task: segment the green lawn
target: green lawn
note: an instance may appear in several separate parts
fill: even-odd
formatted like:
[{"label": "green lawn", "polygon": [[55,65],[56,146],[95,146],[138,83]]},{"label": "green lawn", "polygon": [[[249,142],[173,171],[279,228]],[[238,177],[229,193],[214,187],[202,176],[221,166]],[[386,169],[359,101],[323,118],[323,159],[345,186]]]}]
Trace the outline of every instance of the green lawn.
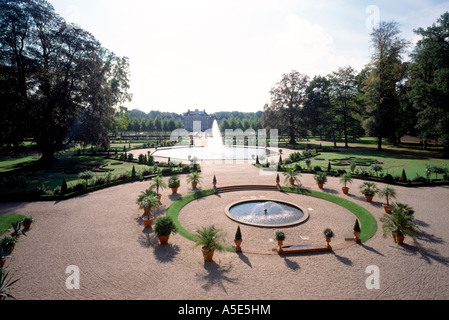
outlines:
[{"label": "green lawn", "polygon": [[[425,156],[421,156],[409,155],[401,153],[383,151],[369,150],[347,150],[336,153],[337,152],[323,152],[318,156],[312,160],[311,164],[312,168],[317,165],[322,167],[323,169],[327,169],[329,160],[339,159],[353,157],[378,160],[383,163],[382,166],[384,172],[399,176],[404,168],[408,178],[414,178],[416,175],[425,176],[426,164],[439,165],[437,166],[447,165],[449,168],[449,159],[442,159]],[[350,166],[333,166],[332,169],[344,169],[349,172]],[[357,167],[361,170],[363,168],[369,170],[371,167]],[[301,160],[300,165],[305,167],[305,162]]]},{"label": "green lawn", "polygon": [[0,235],[1,235],[7,231],[8,229],[12,228],[12,223],[15,223],[23,220],[24,216],[22,215],[0,215]]}]

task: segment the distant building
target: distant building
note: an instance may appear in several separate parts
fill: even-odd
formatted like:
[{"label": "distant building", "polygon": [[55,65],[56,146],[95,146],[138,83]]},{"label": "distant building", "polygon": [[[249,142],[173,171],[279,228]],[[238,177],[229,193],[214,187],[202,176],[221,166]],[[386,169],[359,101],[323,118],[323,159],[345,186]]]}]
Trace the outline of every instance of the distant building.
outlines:
[{"label": "distant building", "polygon": [[189,109],[186,113],[182,115],[182,121],[186,130],[190,132],[202,131],[203,132],[207,130],[212,128],[214,120],[216,120],[215,116],[208,115],[205,110],[200,112],[197,108],[193,112]]}]

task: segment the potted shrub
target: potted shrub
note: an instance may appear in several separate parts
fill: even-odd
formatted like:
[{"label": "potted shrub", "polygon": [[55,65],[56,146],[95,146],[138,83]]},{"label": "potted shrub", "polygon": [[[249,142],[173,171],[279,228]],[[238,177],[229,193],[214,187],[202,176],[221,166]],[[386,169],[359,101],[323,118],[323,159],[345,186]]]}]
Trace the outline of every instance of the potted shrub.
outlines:
[{"label": "potted shrub", "polygon": [[300,173],[295,171],[294,168],[290,167],[289,168],[288,167],[284,173],[283,171],[283,174],[285,178],[285,184],[289,184],[293,186],[296,182],[296,184],[301,184],[299,178],[297,177],[302,175]]},{"label": "potted shrub", "polygon": [[156,188],[156,193],[160,202],[162,195],[159,191],[160,189],[161,191],[167,187],[167,185],[162,176],[158,175],[152,179],[153,183],[150,187],[150,190],[154,190],[152,189]]},{"label": "potted shrub", "polygon": [[234,241],[234,242],[236,246],[235,248],[236,252],[241,252],[242,235],[241,232],[240,226],[238,226],[235,234]]},{"label": "potted shrub", "polygon": [[176,194],[180,185],[180,181],[179,177],[175,176],[171,176],[168,181],[168,187],[171,188],[173,194]]},{"label": "potted shrub", "polygon": [[283,251],[282,250],[283,241],[284,241],[286,237],[285,238],[285,233],[282,231],[276,231],[275,234],[275,239],[278,243],[279,249],[279,251]]},{"label": "potted shrub", "polygon": [[17,242],[17,238],[16,237],[12,237],[6,236],[1,240],[0,245],[1,245],[3,249],[5,254],[10,254],[13,250]]},{"label": "potted shrub", "polygon": [[364,182],[360,187],[360,191],[365,197],[367,202],[372,202],[372,200],[374,196],[378,191],[377,186],[375,183],[371,182]]},{"label": "potted shrub", "polygon": [[314,175],[314,179],[318,185],[318,186],[321,190],[326,182],[327,184],[327,176],[325,172],[320,172]]},{"label": "potted shrub", "polygon": [[164,216],[165,217],[160,217],[155,220],[155,224],[153,230],[158,237],[161,245],[165,245],[168,243],[169,237],[171,234],[175,234],[177,231],[176,227],[174,223],[170,217]]},{"label": "potted shrub", "polygon": [[144,208],[146,216],[147,217],[143,219],[145,228],[151,228],[152,224],[154,220],[154,216],[152,214],[152,210],[160,208],[160,203],[157,198],[158,197],[152,196],[148,196],[150,197],[145,197],[141,202],[141,208]]},{"label": "potted shrub", "polygon": [[195,247],[200,246],[202,247],[202,251],[205,262],[209,262],[213,260],[213,257],[215,250],[223,250],[221,242],[224,241],[224,235],[220,229],[215,228],[215,226],[208,227],[203,227],[196,230],[197,235],[198,239],[196,242]]},{"label": "potted shrub", "polygon": [[22,222],[24,228],[26,229],[30,229],[33,222],[34,222],[34,218],[30,216],[29,217],[25,217]]},{"label": "potted shrub", "polygon": [[200,185],[202,179],[200,173],[196,171],[193,171],[189,176],[188,174],[186,181],[188,182],[186,183],[191,183],[192,189],[198,188],[197,187],[199,183]]},{"label": "potted shrub", "polygon": [[15,284],[19,279],[12,281],[8,278],[9,272],[7,272],[4,268],[0,268],[0,300],[5,300],[6,298],[15,299],[12,295],[8,294],[7,292],[11,286]]},{"label": "potted shrub", "polygon": [[326,242],[326,246],[329,248],[331,248],[330,244],[331,240],[334,236],[334,235],[333,231],[329,228],[326,228],[323,232],[324,236],[325,234]]},{"label": "potted shrub", "polygon": [[347,183],[352,184],[352,182],[353,182],[351,173],[344,173],[340,178],[340,183],[344,184],[343,185],[342,190],[344,194],[348,194],[349,190],[349,187],[347,187]]},{"label": "potted shrub", "polygon": [[278,186],[280,182],[280,178],[279,174],[277,174],[276,179],[276,183]]},{"label": "potted shrub", "polygon": [[361,231],[360,224],[358,219],[357,218],[353,228],[353,232],[355,239],[357,243],[360,243],[360,239]]},{"label": "potted shrub", "polygon": [[216,176],[214,174],[213,181],[213,186],[216,186],[217,182]]},{"label": "potted shrub", "polygon": [[389,202],[389,199],[396,198],[396,190],[389,186],[385,186],[385,187],[379,190],[378,192],[378,196],[381,198],[386,198],[386,204],[383,204],[383,207],[386,213],[391,213],[392,208]]},{"label": "potted shrub", "polygon": [[393,236],[393,241],[399,245],[403,243],[405,236],[409,236],[415,239],[415,235],[419,234],[421,232],[420,230],[413,221],[414,219],[414,210],[406,204],[396,203],[392,205],[392,210],[391,214],[386,214],[379,220],[383,223],[382,227],[383,231],[383,236],[385,237],[390,234]]},{"label": "potted shrub", "polygon": [[7,255],[6,249],[5,251],[1,245],[0,247],[0,267],[1,269],[4,265],[6,261]]}]

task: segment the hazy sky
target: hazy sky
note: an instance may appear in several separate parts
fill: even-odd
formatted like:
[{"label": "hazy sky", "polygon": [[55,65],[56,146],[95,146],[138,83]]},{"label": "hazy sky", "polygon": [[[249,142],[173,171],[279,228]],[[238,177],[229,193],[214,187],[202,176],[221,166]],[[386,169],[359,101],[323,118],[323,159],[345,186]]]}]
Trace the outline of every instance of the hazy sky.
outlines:
[{"label": "hazy sky", "polygon": [[129,57],[131,70],[131,93],[135,96],[127,108],[145,111],[156,110],[181,113],[196,108],[212,113],[219,111],[234,111],[253,112],[261,110],[269,98],[269,91],[279,80],[282,74],[295,70],[310,76],[325,75],[349,65],[359,71],[369,62],[371,28],[376,22],[394,20],[400,24],[403,38],[412,41],[417,41],[412,29],[431,26],[444,12],[449,11],[449,1],[426,0],[422,1],[385,1],[247,0],[49,0],[57,12],[69,22],[74,22],[93,34],[104,46],[118,55]]}]

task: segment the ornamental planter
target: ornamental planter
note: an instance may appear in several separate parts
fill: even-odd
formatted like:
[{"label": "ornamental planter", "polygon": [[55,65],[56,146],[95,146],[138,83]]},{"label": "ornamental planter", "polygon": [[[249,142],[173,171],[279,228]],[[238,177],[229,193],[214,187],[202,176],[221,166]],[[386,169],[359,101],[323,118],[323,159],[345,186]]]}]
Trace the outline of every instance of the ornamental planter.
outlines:
[{"label": "ornamental planter", "polygon": [[143,219],[144,223],[144,227],[147,228],[151,228],[154,220],[154,218],[149,218],[151,219],[146,218],[148,219]]},{"label": "ornamental planter", "polygon": [[324,185],[322,184],[318,184],[318,186],[321,190],[322,189]]},{"label": "ornamental planter", "polygon": [[348,194],[349,192],[349,188],[347,187],[342,187],[342,190],[343,194]]},{"label": "ornamental planter", "polygon": [[168,244],[169,236],[159,236],[159,240],[161,245],[166,245]]},{"label": "ornamental planter", "polygon": [[331,247],[330,243],[332,238],[330,237],[326,237],[326,246],[327,248],[331,248]]},{"label": "ornamental planter", "polygon": [[172,192],[172,194],[176,194],[178,192],[178,188],[171,188]]},{"label": "ornamental planter", "polygon": [[209,250],[211,251],[206,251],[204,246],[203,248],[202,246],[202,251],[205,263],[206,262],[211,262],[213,260],[213,256],[215,251],[214,249]]},{"label": "ornamental planter", "polygon": [[385,212],[390,214],[392,211],[392,206],[384,204],[383,203],[383,207]]},{"label": "ornamental planter", "polygon": [[192,189],[196,189],[198,184],[197,182],[192,182],[191,186],[192,184]]},{"label": "ornamental planter", "polygon": [[371,203],[373,199],[374,196],[372,195],[365,195],[366,201],[367,202]]},{"label": "ornamental planter", "polygon": [[398,245],[402,245],[404,241],[404,238],[406,238],[402,235],[397,235],[393,233],[392,234],[394,242],[398,244]]},{"label": "ornamental planter", "polygon": [[234,242],[235,244],[235,248],[236,252],[240,252],[242,251],[241,248],[241,244],[243,240],[236,240],[235,238]]}]

